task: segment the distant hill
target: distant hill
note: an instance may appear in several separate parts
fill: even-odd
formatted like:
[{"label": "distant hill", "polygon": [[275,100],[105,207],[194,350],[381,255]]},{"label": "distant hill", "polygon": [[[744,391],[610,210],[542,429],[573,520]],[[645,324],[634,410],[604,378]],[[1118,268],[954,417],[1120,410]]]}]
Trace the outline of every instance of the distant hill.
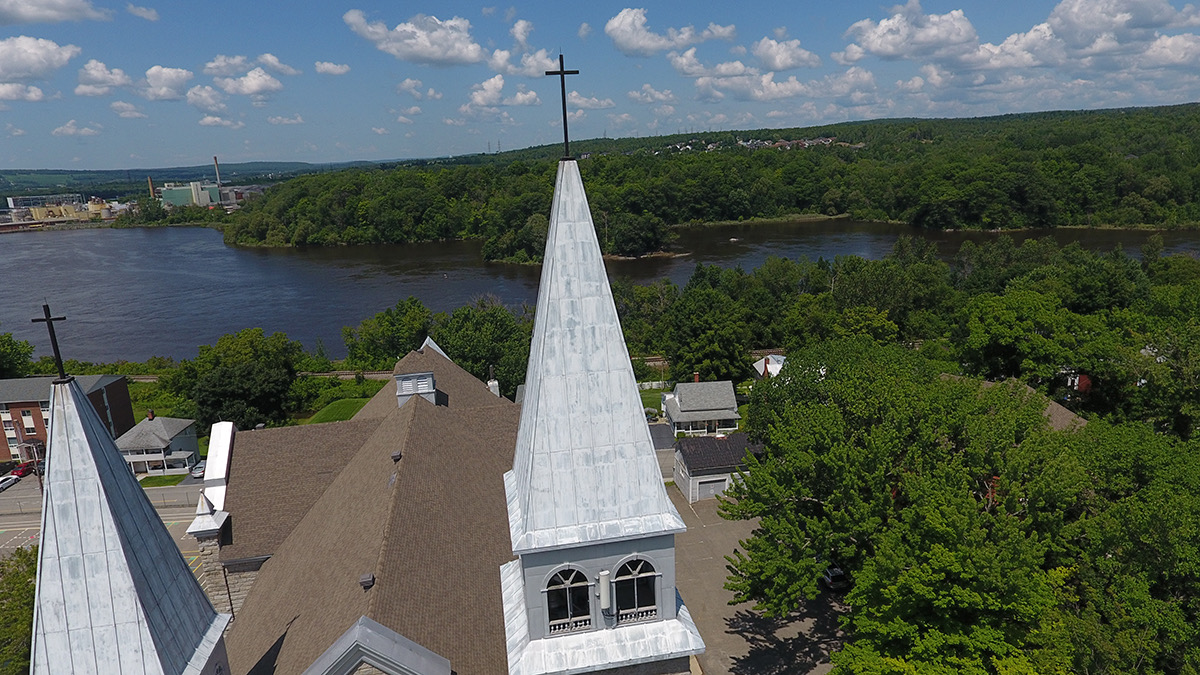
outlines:
[{"label": "distant hill", "polygon": [[[183,167],[114,169],[110,170],[29,169],[0,169],[0,198],[11,196],[78,192],[90,196],[112,198],[144,191],[148,175],[157,185],[166,182],[185,182],[216,179],[213,164]],[[329,164],[314,164],[302,162],[259,162],[225,163],[220,164],[222,184],[237,183],[243,184],[280,181],[302,175],[326,171],[378,166],[377,162],[358,161]]]}]

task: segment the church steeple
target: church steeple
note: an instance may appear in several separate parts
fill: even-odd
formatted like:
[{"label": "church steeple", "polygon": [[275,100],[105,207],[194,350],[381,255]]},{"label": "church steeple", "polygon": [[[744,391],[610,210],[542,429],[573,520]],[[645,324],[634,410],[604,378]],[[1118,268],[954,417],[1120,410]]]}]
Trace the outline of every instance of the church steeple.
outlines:
[{"label": "church steeple", "polygon": [[506,476],[511,534],[515,553],[684,531],[684,523],[667,497],[616,310],[577,163],[564,160],[559,165],[539,292],[514,469]]},{"label": "church steeple", "polygon": [[513,470],[505,474],[512,547],[519,559],[500,568],[510,675],[537,675],[552,673],[689,672],[689,656],[704,652],[704,644],[675,588],[674,535],[685,530],[684,523],[668,498],[644,414],[576,161],[564,158],[559,165],[537,303],[536,316]]},{"label": "church steeple", "polygon": [[212,675],[229,672],[222,635],[230,617],[216,613],[141,487],[137,483],[90,402],[76,382],[64,377],[53,384],[51,420],[37,580],[31,672],[35,675],[65,673],[136,673],[140,675]]}]

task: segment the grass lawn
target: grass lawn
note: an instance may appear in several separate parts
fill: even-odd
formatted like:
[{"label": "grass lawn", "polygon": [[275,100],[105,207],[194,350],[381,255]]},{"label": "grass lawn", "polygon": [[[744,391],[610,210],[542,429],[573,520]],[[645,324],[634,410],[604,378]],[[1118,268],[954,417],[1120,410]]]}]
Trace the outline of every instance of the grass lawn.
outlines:
[{"label": "grass lawn", "polygon": [[329,404],[308,419],[301,423],[308,424],[348,420],[354,416],[371,398],[352,398],[350,399],[340,399]]},{"label": "grass lawn", "polygon": [[141,480],[140,483],[144,488],[153,487],[160,487],[173,486],[178,484],[188,477],[186,473],[179,475],[157,476],[149,476]]},{"label": "grass lawn", "polygon": [[661,394],[665,391],[671,390],[649,389],[651,390],[643,390],[639,392],[641,397],[642,404],[644,408],[650,408],[656,410],[660,410],[661,406]]}]

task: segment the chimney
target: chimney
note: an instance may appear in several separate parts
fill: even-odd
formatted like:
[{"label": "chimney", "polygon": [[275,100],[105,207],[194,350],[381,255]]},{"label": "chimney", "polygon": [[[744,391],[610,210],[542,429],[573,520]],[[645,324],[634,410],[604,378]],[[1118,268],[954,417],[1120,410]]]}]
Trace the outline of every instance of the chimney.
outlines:
[{"label": "chimney", "polygon": [[155,414],[153,410],[154,409],[147,409],[146,418],[147,420],[151,420],[155,419]]},{"label": "chimney", "polygon": [[489,378],[487,382],[487,387],[495,396],[500,397],[500,392],[499,383],[495,376],[494,369],[494,365],[489,365]]},{"label": "chimney", "polygon": [[698,383],[700,382],[700,375],[698,371],[697,371],[693,373],[693,382]]}]

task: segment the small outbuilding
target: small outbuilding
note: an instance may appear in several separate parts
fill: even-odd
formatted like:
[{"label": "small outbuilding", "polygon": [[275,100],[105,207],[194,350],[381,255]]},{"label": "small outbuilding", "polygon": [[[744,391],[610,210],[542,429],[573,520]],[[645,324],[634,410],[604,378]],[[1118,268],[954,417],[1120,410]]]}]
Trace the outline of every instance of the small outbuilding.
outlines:
[{"label": "small outbuilding", "polygon": [[786,361],[786,356],[777,354],[768,354],[755,362],[752,367],[753,372],[756,379],[763,379],[778,376],[781,369]]},{"label": "small outbuilding", "polygon": [[188,473],[199,459],[198,442],[195,420],[155,416],[151,410],[147,417],[117,439],[116,444],[132,473],[157,475],[175,475]]},{"label": "small outbuilding", "polygon": [[672,428],[672,434],[701,435],[731,433],[737,431],[740,415],[737,410],[737,401],[732,381],[698,382],[677,383],[673,391],[662,395],[662,410]]},{"label": "small outbuilding", "polygon": [[758,456],[762,451],[762,445],[751,443],[745,433],[736,433],[726,436],[687,437],[679,439],[675,446],[674,482],[690,503],[705,499],[712,499],[723,493],[735,478],[734,474],[744,468],[747,451]]}]

